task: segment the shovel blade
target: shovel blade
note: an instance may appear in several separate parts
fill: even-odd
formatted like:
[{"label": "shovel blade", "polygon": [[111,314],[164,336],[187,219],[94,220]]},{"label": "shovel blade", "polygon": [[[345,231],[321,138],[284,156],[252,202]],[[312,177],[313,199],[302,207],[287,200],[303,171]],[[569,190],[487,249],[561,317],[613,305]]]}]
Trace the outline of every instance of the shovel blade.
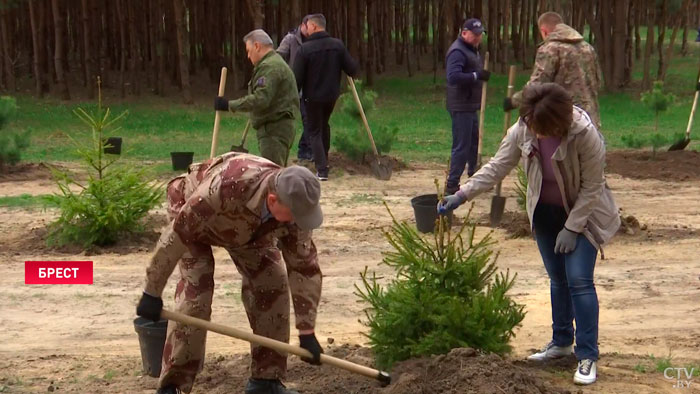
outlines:
[{"label": "shovel blade", "polygon": [[684,138],[684,139],[677,142],[672,145],[668,148],[668,151],[677,151],[684,150],[687,146],[689,144],[690,140],[689,138]]},{"label": "shovel blade", "polygon": [[392,173],[392,165],[391,161],[386,158],[382,158],[374,157],[370,162],[370,167],[374,176],[378,179],[388,181],[386,180],[390,180]]},{"label": "shovel blade", "polygon": [[235,146],[231,146],[230,151],[232,152],[245,153],[249,153],[249,151],[247,149],[242,146],[237,146],[233,145]]},{"label": "shovel blade", "polygon": [[497,195],[492,197],[491,206],[490,217],[490,221],[491,227],[496,227],[500,224],[504,211],[506,199],[507,198]]}]

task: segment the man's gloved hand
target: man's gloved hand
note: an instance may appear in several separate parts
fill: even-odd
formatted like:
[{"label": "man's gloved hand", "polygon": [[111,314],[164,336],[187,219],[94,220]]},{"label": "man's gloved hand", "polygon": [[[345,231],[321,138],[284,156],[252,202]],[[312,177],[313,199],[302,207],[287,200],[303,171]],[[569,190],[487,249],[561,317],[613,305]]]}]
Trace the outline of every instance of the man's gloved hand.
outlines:
[{"label": "man's gloved hand", "polygon": [[460,191],[455,192],[457,193],[447,196],[445,196],[442,201],[438,202],[437,209],[438,214],[443,215],[447,215],[451,211],[457,208],[467,200],[465,195]]},{"label": "man's gloved hand", "polygon": [[700,80],[698,83],[697,81],[696,90],[699,91],[700,91]]},{"label": "man's gloved hand", "polygon": [[477,72],[477,79],[484,81],[488,81],[490,78],[491,72],[487,70],[481,70]]},{"label": "man's gloved hand", "polygon": [[324,352],[321,346],[315,336],[316,335],[312,333],[310,334],[299,335],[300,347],[301,347],[307,350],[314,356],[313,359],[300,358],[305,362],[315,365],[320,365],[320,355]]},{"label": "man's gloved hand", "polygon": [[512,110],[516,108],[511,98],[506,97],[503,102],[503,108],[505,112],[511,111]]},{"label": "man's gloved hand", "polygon": [[154,321],[155,322],[159,321],[160,319],[161,312],[163,308],[163,302],[161,298],[152,296],[144,292],[140,300],[136,310],[137,315]]},{"label": "man's gloved hand", "polygon": [[567,254],[572,252],[575,250],[578,233],[573,232],[565,228],[563,228],[557,236],[555,245],[554,252],[558,254]]},{"label": "man's gloved hand", "polygon": [[229,102],[225,97],[219,96],[215,98],[214,107],[216,111],[228,111],[229,109]]}]

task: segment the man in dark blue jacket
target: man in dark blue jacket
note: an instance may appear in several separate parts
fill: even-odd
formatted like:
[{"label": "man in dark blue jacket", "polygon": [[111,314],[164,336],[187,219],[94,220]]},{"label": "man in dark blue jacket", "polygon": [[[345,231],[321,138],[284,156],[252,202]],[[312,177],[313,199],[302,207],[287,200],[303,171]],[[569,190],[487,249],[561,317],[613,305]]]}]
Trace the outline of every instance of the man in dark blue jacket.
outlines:
[{"label": "man in dark blue jacket", "polygon": [[308,123],[309,136],[318,178],[324,181],[328,179],[329,170],[328,163],[328,154],[330,146],[330,131],[329,120],[340,91],[341,71],[353,77],[359,73],[359,65],[350,55],[341,40],[332,37],[325,31],[326,25],[325,17],[321,14],[314,14],[309,16],[306,23],[308,36],[297,54],[293,68],[299,90],[303,91],[304,104]]},{"label": "man in dark blue jacket", "polygon": [[453,139],[449,174],[445,190],[446,194],[454,194],[459,188],[459,183],[466,165],[468,165],[468,175],[472,176],[477,169],[478,143],[479,138],[478,129],[478,117],[477,112],[480,108],[481,94],[483,82],[489,80],[490,72],[483,69],[482,60],[478,51],[478,46],[481,41],[484,29],[480,19],[472,18],[465,21],[461,30],[460,35],[449,48],[446,55],[447,99],[447,107],[452,119],[452,133]]}]

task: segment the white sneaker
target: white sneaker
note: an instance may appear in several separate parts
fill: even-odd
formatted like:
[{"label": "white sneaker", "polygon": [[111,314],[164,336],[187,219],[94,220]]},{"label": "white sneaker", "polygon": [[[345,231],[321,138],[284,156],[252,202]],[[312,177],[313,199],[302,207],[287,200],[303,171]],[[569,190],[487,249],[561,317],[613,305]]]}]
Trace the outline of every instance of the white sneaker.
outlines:
[{"label": "white sneaker", "polygon": [[574,383],[582,385],[587,385],[591,384],[595,382],[597,378],[597,362],[588,358],[583,360],[579,361],[577,369],[574,376]]},{"label": "white sneaker", "polygon": [[562,357],[567,356],[573,353],[573,344],[565,347],[555,346],[553,341],[551,341],[539,352],[530,355],[527,359],[531,361],[541,361],[545,360],[558,358]]}]

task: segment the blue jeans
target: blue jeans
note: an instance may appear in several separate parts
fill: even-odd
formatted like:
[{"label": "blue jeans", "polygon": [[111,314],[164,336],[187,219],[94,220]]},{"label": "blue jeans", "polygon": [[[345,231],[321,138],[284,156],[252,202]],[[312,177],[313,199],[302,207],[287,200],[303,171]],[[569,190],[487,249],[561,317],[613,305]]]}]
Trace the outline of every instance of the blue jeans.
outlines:
[{"label": "blue jeans", "polygon": [[452,122],[452,136],[453,138],[449,173],[446,186],[450,188],[458,186],[466,165],[468,164],[468,176],[473,175],[476,170],[477,162],[479,137],[478,130],[478,119],[477,112],[451,112]]},{"label": "blue jeans", "polygon": [[550,280],[552,315],[553,341],[556,346],[570,346],[574,340],[574,318],[576,323],[575,337],[576,343],[575,353],[578,360],[589,359],[598,360],[598,344],[599,305],[593,277],[597,254],[597,250],[583,234],[578,236],[575,250],[567,254],[555,254],[554,249],[557,236],[564,226],[567,216],[563,207],[541,203],[536,206],[533,221],[536,241]]}]

